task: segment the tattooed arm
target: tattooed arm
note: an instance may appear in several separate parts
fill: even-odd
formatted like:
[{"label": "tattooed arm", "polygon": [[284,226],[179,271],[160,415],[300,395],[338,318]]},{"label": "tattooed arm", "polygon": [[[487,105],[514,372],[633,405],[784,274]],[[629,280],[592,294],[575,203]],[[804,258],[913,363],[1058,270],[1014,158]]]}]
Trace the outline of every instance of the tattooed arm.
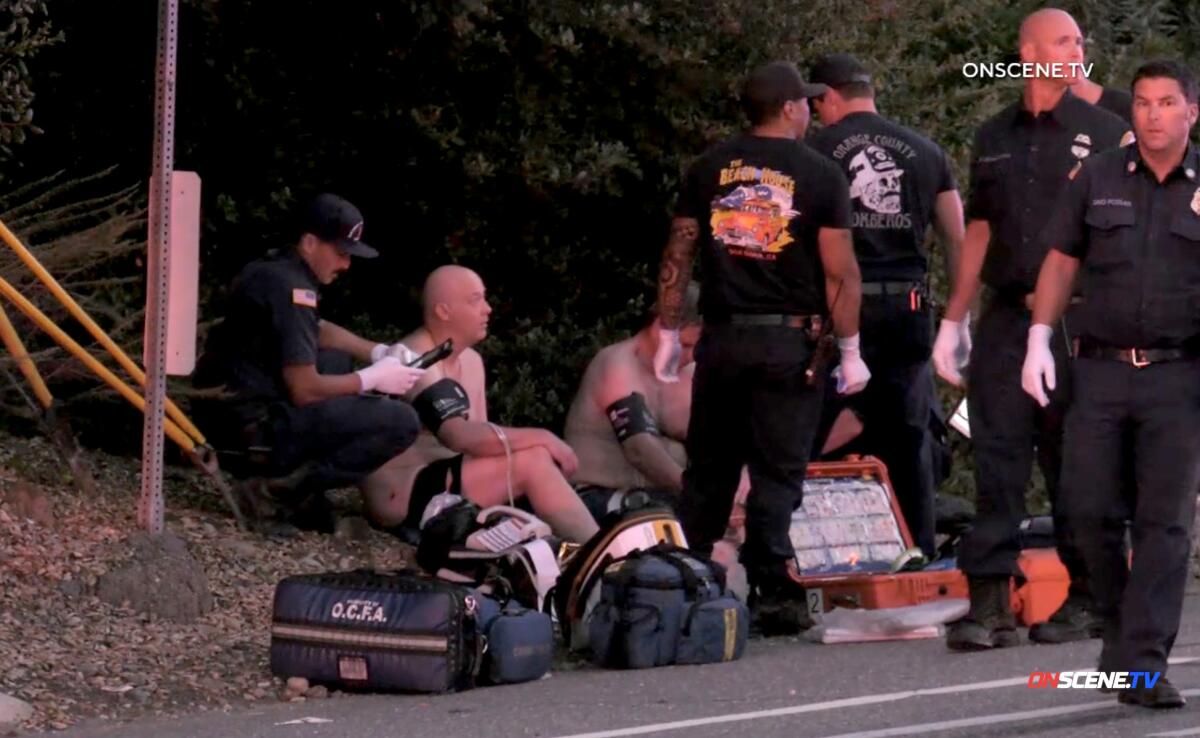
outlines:
[{"label": "tattooed arm", "polygon": [[663,256],[658,283],[658,333],[654,359],[655,375],[659,381],[670,383],[677,382],[682,349],[679,336],[679,330],[699,232],[699,225],[697,219],[677,216],[672,222],[671,233]]},{"label": "tattooed arm", "polygon": [[699,232],[699,224],[695,218],[675,217],[672,223],[670,236],[662,258],[658,284],[658,315],[663,328],[675,330],[680,326],[687,288],[690,281],[692,269]]}]

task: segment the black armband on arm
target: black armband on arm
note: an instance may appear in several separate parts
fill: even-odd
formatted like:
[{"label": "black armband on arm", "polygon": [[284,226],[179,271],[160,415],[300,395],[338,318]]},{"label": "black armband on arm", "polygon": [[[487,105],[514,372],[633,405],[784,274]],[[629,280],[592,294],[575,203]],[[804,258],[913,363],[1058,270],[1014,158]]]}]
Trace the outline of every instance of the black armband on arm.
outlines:
[{"label": "black armband on arm", "polygon": [[469,418],[469,398],[464,388],[457,382],[452,379],[444,378],[427,387],[415,397],[412,403],[423,425],[435,435],[445,421],[455,417]]},{"label": "black armband on arm", "polygon": [[644,396],[636,391],[614,402],[606,408],[606,413],[618,440],[622,442],[640,433],[648,433],[655,436],[661,436],[659,429],[645,402]]}]

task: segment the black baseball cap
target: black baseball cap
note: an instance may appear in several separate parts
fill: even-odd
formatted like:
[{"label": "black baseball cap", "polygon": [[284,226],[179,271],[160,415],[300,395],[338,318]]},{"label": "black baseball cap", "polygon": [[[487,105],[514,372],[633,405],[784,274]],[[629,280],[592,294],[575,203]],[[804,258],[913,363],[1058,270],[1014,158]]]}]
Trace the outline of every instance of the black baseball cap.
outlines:
[{"label": "black baseball cap", "polygon": [[812,66],[810,73],[812,81],[834,88],[853,83],[872,83],[872,78],[867,69],[853,55],[841,53],[832,53],[819,57]]},{"label": "black baseball cap", "polygon": [[322,193],[314,199],[307,212],[302,232],[310,233],[325,241],[333,243],[345,254],[363,258],[373,258],[378,256],[378,251],[361,241],[364,222],[362,214],[353,204],[342,198],[329,193]]},{"label": "black baseball cap", "polygon": [[785,61],[775,61],[759,67],[752,72],[743,85],[742,96],[748,100],[769,103],[815,97],[824,94],[827,90],[826,85],[806,83],[794,63]]}]

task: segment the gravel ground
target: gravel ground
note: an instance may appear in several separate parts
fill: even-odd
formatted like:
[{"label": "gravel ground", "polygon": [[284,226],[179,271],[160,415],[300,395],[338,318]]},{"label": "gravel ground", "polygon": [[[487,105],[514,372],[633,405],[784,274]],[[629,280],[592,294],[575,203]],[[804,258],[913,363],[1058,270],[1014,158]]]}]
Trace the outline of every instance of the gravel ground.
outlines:
[{"label": "gravel ground", "polygon": [[[130,557],[131,537],[137,536],[136,505],[140,487],[138,460],[89,453],[98,488],[90,498],[78,493],[51,445],[41,439],[0,436],[0,629],[0,692],[30,703],[35,713],[22,727],[31,730],[62,729],[84,721],[118,722],[153,715],[171,715],[232,708],[239,703],[301,698],[270,674],[268,663],[270,608],[275,582],[291,574],[370,567],[401,568],[411,561],[411,550],[390,537],[358,525],[356,534],[335,536],[306,533],[291,541],[277,542],[238,530],[214,488],[193,470],[168,466],[166,530],[182,539],[207,576],[212,609],[192,622],[172,622],[101,601],[96,594],[97,579]],[[334,497],[340,505],[354,507],[354,495],[343,493]],[[325,697],[323,688],[314,688],[309,698]]]}]

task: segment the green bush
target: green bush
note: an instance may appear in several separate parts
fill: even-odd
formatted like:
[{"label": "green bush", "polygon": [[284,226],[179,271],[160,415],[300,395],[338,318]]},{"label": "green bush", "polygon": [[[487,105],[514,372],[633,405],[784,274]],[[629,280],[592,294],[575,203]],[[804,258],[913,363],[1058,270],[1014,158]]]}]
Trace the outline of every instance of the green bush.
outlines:
[{"label": "green bush", "polygon": [[[384,252],[376,264],[354,270],[328,294],[329,316],[384,338],[411,329],[419,319],[415,301],[424,275],[440,263],[459,262],[482,273],[497,311],[487,345],[493,415],[506,422],[560,425],[582,367],[595,348],[632,330],[650,300],[679,174],[704,148],[743,125],[732,95],[746,70],[771,58],[807,59],[832,49],[854,52],[877,73],[883,113],[918,129],[948,149],[963,187],[973,130],[1017,95],[1016,85],[963,78],[963,62],[1013,59],[1019,19],[1041,4],[1025,0],[831,0],[820,2],[705,0],[555,0],[445,0],[406,3],[293,0],[287,3],[184,0],[181,6],[176,166],[199,171],[204,179],[204,292],[218,291],[246,261],[295,237],[291,211],[316,191],[335,190],[359,204],[367,216],[365,239]],[[48,133],[29,155],[29,168],[91,171],[120,160],[130,180],[142,182],[149,162],[155,3],[141,2],[127,15],[93,0],[57,0],[52,16],[68,41],[40,56],[33,83],[55,93],[38,115]],[[1155,54],[1195,60],[1200,28],[1190,0],[1075,0],[1063,3],[1084,25],[1101,80],[1124,86],[1138,61]],[[949,488],[969,491],[969,468],[961,465]],[[936,291],[945,293],[940,265],[933,276]]]},{"label": "green bush", "polygon": [[[44,48],[62,39],[53,32],[48,16],[47,3],[39,0],[10,0],[0,5],[0,162],[9,162],[13,159],[15,146],[25,143],[28,134],[43,132],[33,124],[34,113],[33,102],[35,98],[30,69],[27,63]],[[0,182],[6,177],[0,174]]]}]

